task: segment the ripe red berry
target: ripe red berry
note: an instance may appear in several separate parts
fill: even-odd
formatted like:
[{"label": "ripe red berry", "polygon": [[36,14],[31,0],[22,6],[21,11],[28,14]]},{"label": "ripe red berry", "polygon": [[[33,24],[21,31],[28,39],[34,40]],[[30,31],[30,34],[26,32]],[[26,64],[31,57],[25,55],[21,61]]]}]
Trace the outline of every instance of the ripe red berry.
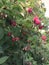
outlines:
[{"label": "ripe red berry", "polygon": [[36,20],[37,18],[38,20],[38,16],[35,16],[33,19],[34,23]]},{"label": "ripe red berry", "polygon": [[40,23],[41,23],[39,19],[38,18],[35,22],[36,25],[40,25]]},{"label": "ripe red berry", "polygon": [[36,25],[40,25],[41,23],[38,17],[36,15],[33,20]]},{"label": "ripe red berry", "polygon": [[11,23],[12,26],[16,26],[16,22],[12,20]]},{"label": "ripe red berry", "polygon": [[39,29],[41,29],[45,26],[41,25],[40,24]]},{"label": "ripe red berry", "polygon": [[42,35],[41,39],[42,37],[42,40],[46,41],[46,39],[47,39],[45,35]]},{"label": "ripe red berry", "polygon": [[7,32],[9,33],[6,35],[11,36],[11,32]]},{"label": "ripe red berry", "polygon": [[12,22],[12,26],[16,26],[16,22]]},{"label": "ripe red berry", "polygon": [[32,8],[28,8],[27,12],[28,10],[28,13],[32,13]]},{"label": "ripe red berry", "polygon": [[12,38],[12,42],[15,42],[16,41],[15,38]]}]

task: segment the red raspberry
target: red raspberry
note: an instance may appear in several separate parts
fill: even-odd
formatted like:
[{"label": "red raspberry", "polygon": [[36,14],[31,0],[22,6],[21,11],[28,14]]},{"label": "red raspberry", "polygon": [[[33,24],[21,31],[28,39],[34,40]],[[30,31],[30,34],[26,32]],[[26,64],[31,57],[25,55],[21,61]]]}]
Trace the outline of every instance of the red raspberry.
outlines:
[{"label": "red raspberry", "polygon": [[35,23],[36,25],[40,25],[41,23],[39,19],[37,19]]},{"label": "red raspberry", "polygon": [[17,40],[14,38],[12,38],[12,42],[15,42]]},{"label": "red raspberry", "polygon": [[45,26],[41,25],[40,24],[39,29],[41,29]]},{"label": "red raspberry", "polygon": [[43,39],[42,40],[46,41],[46,36],[44,35],[43,34],[41,38]]},{"label": "red raspberry", "polygon": [[40,25],[41,23],[38,17],[36,15],[33,20],[36,25]]},{"label": "red raspberry", "polygon": [[12,20],[11,23],[12,26],[16,26],[16,22]]},{"label": "red raspberry", "polygon": [[12,22],[12,26],[16,26],[16,22]]},{"label": "red raspberry", "polygon": [[28,13],[32,13],[32,8],[28,8],[27,12],[28,10]]},{"label": "red raspberry", "polygon": [[38,20],[38,16],[35,16],[33,19],[34,23],[36,20],[37,18]]},{"label": "red raspberry", "polygon": [[7,32],[9,33],[6,35],[11,36],[11,32]]}]

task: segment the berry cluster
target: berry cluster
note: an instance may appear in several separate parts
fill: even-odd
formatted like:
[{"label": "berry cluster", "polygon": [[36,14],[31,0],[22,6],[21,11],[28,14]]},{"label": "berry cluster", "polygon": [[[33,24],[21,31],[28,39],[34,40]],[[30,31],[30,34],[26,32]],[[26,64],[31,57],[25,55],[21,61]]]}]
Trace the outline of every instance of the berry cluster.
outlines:
[{"label": "berry cluster", "polygon": [[12,33],[10,32],[9,31],[7,35],[10,37],[11,36],[12,38],[12,42],[19,41],[20,40],[19,37],[12,37]]}]

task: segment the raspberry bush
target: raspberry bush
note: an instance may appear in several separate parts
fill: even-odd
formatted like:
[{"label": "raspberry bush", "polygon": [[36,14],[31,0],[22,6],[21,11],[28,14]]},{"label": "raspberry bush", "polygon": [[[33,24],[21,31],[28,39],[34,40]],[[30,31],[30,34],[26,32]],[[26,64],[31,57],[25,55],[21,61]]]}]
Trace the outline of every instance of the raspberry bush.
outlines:
[{"label": "raspberry bush", "polygon": [[[47,27],[46,23],[48,19],[44,16],[45,10],[44,6],[41,2],[41,0],[0,0],[0,64],[3,65],[49,65],[49,55],[48,57],[49,52],[46,45],[47,45],[48,41],[47,43],[48,39],[47,38],[48,35],[45,34],[49,33],[47,31]],[[44,34],[41,33],[42,30],[45,30]]]}]

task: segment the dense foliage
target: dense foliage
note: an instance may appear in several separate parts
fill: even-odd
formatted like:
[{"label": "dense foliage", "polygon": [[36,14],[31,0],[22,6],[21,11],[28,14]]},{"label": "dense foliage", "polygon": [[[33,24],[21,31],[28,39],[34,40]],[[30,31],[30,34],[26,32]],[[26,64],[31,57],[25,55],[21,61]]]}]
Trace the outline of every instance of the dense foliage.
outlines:
[{"label": "dense foliage", "polygon": [[[48,35],[45,34],[49,33],[47,31],[47,27],[46,22],[47,24],[47,18],[44,16],[45,10],[44,6],[41,2],[41,0],[0,0],[0,64],[3,65],[49,65],[49,58],[48,53],[49,55],[49,50],[48,50],[46,45],[48,40]],[[44,30],[45,31],[44,34],[40,31]]]}]

